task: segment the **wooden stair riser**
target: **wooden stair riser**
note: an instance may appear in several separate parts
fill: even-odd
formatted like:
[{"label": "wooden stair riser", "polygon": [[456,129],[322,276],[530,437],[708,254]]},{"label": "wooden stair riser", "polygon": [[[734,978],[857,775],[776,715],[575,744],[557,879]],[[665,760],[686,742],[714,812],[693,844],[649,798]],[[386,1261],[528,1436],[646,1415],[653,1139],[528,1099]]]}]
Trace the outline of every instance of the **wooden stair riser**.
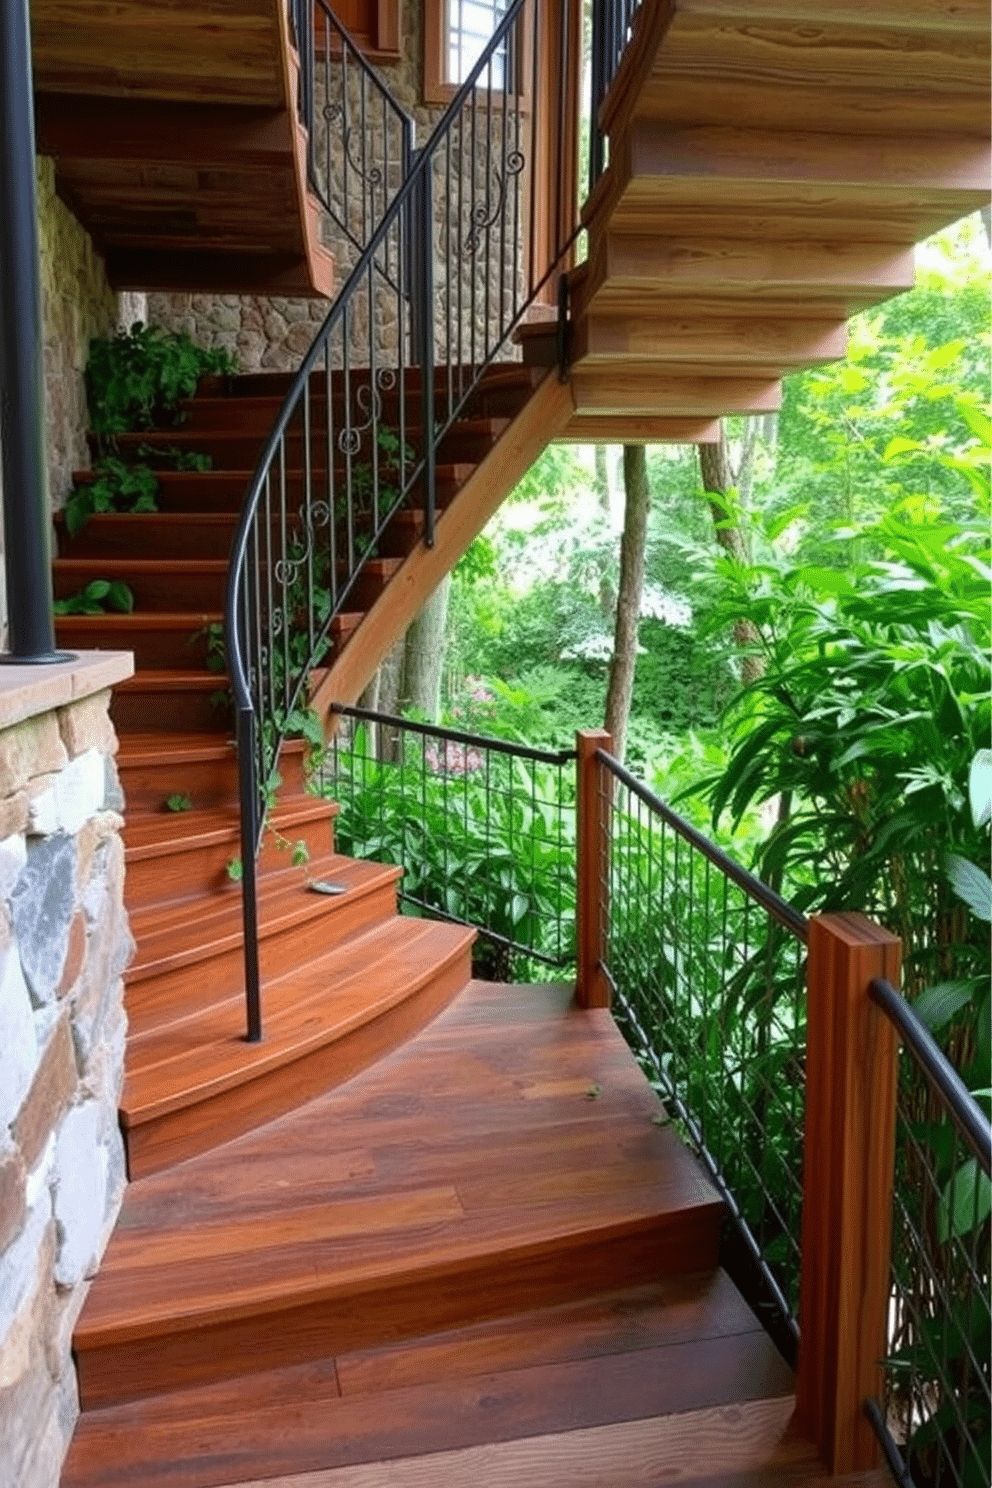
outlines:
[{"label": "wooden stair riser", "polygon": [[[184,429],[171,436],[176,447],[186,451],[208,455],[218,469],[253,470],[264,446],[265,435],[246,434],[239,431],[188,433]],[[438,454],[441,463],[468,461],[476,464],[496,441],[506,421],[498,419],[482,419],[455,425],[442,442]],[[298,471],[303,469],[304,452],[301,434],[291,428],[286,437],[287,468]],[[313,468],[326,468],[326,432],[314,426],[311,431],[310,460]],[[362,467],[371,468],[371,458],[362,450],[348,463],[338,448],[334,449],[334,469],[342,479],[347,471]],[[137,458],[137,448],[146,441],[145,436],[121,434],[118,439],[123,459]],[[414,454],[420,446],[416,430],[411,430],[406,438]],[[380,480],[390,481],[390,471],[381,470]]]},{"label": "wooden stair riser", "polygon": [[216,617],[223,614],[228,565],[224,559],[191,558],[187,560],[132,557],[116,560],[111,573],[101,559],[60,558],[56,560],[53,569],[56,598],[70,597],[81,591],[93,578],[113,578],[125,583],[132,592],[135,610],[154,612],[191,611],[190,634],[201,623],[204,616]]},{"label": "wooden stair riser", "polygon": [[[206,376],[199,381],[196,398],[185,401],[183,411],[194,414],[198,403],[209,404],[219,400],[272,399],[278,411],[295,379],[295,372],[266,371],[228,376]],[[465,408],[466,415],[471,417],[489,414],[488,404],[500,398],[525,394],[531,382],[518,363],[495,363],[488,367]],[[446,365],[435,368],[435,399],[447,399],[451,388],[459,400],[479,372],[471,366],[454,364],[450,369]],[[336,401],[342,397],[347,384],[353,397],[360,386],[368,387],[368,375],[361,369],[353,369],[347,378],[341,369],[331,372],[332,393]],[[418,366],[406,366],[401,373],[408,395],[419,397],[422,382]],[[326,377],[324,371],[314,371],[310,378],[311,396],[322,401],[326,392]],[[384,405],[389,398],[396,400],[396,389],[379,390]]]},{"label": "wooden stair riser", "polygon": [[[217,840],[188,847],[181,843],[171,844],[166,840],[156,854],[138,856],[126,849],[125,903],[129,910],[174,900],[194,900],[202,895],[226,891],[230,881],[228,865],[241,855],[239,829],[233,824],[230,829],[216,834]],[[326,818],[285,824],[282,843],[273,830],[266,831],[257,860],[260,872],[286,868],[296,843],[302,843],[311,858],[321,857],[333,849],[333,814],[329,806]]]},{"label": "wooden stair riser", "polygon": [[[367,891],[343,896],[340,900],[306,892],[305,879],[311,871],[322,871],[318,861],[299,870],[302,905],[296,919],[273,929],[263,924],[260,931],[259,958],[262,982],[289,973],[346,939],[396,914],[396,884],[387,881]],[[126,976],[126,1006],[133,1036],[164,1021],[179,1008],[188,1017],[223,998],[244,992],[243,942],[230,932],[213,942],[205,939],[189,953],[188,963],[137,979],[133,971]]]},{"label": "wooden stair riser", "polygon": [[225,676],[215,677],[206,673],[186,674],[189,680],[177,685],[168,671],[137,673],[131,684],[116,688],[111,699],[110,718],[119,737],[130,733],[141,734],[157,730],[170,733],[182,731],[215,737],[219,734],[233,738],[234,716]]},{"label": "wooden stair riser", "polygon": [[[226,514],[238,521],[251,480],[251,470],[241,471],[178,472],[160,476],[157,497],[158,515],[202,513]],[[439,507],[451,499],[475,466],[470,462],[451,461],[440,464],[436,471],[436,500]],[[326,468],[313,466],[311,470],[311,498],[343,503],[346,490],[343,467],[335,470],[333,490],[328,487]],[[286,503],[288,512],[298,514],[304,499],[304,483],[301,471],[289,469],[286,478]],[[423,499],[415,488],[407,496],[405,506],[421,506]],[[79,471],[75,477],[84,482],[93,472]],[[274,522],[278,509],[278,496],[273,497]],[[62,551],[67,554],[75,551],[67,545]],[[154,519],[156,513],[141,514]]]},{"label": "wooden stair riser", "polygon": [[[142,1122],[122,1120],[129,1176],[132,1180],[156,1173],[235,1138],[300,1107],[304,1103],[346,1081],[398,1047],[431,1021],[467,983],[471,973],[470,936],[462,951],[435,970],[412,994],[395,1002],[387,1011],[336,1039],[251,1080],[197,1102],[191,1100],[183,1108]],[[228,1364],[224,1372],[239,1372]]]},{"label": "wooden stair riser", "polygon": [[375,1292],[309,1301],[305,1306],[136,1340],[119,1340],[112,1350],[78,1349],[76,1355],[82,1409],[91,1409],[181,1386],[226,1379],[258,1369],[283,1367],[339,1352],[371,1348],[417,1334],[460,1327],[533,1307],[563,1304],[599,1289],[605,1276],[616,1287],[639,1285],[667,1274],[708,1270],[717,1265],[720,1209],[716,1206],[599,1240],[589,1237],[518,1255],[501,1253],[497,1285],[487,1256],[451,1275],[411,1277]]},{"label": "wooden stair riser", "polygon": [[[199,752],[188,749],[178,756],[153,760],[145,756],[129,756],[126,739],[117,755],[118,774],[129,812],[163,810],[166,799],[178,791],[190,799],[195,809],[236,805],[238,798],[237,759],[232,739],[213,746],[206,744]],[[298,747],[283,747],[278,767],[281,780],[280,797],[284,802],[289,796],[305,794],[308,778],[305,766],[305,751]]]},{"label": "wooden stair riser", "polygon": [[[128,616],[126,624],[121,623],[123,617],[59,617],[55,624],[57,646],[69,650],[108,649],[127,649],[133,651],[136,669],[207,667],[210,647],[205,626],[221,624],[222,616],[219,610],[213,614],[168,616],[151,613]],[[163,622],[150,625],[149,620]]]},{"label": "wooden stair riser", "polygon": [[[183,433],[232,431],[267,439],[282,409],[283,398],[272,396],[196,398],[183,405],[187,416],[182,426]],[[472,418],[513,418],[526,400],[530,390],[528,378],[519,385],[482,391],[472,397],[462,416]],[[355,381],[347,406],[343,393],[336,393],[332,403],[332,437],[338,439],[349,422],[359,425],[367,424],[369,413],[365,406],[367,384]],[[380,395],[376,418],[380,427],[400,437],[400,405],[398,393],[392,391]],[[419,387],[408,387],[404,401],[404,429],[412,432],[406,436],[408,444],[416,441],[423,411]],[[435,395],[435,419],[447,419],[451,407],[457,407],[462,397],[456,380],[449,389],[446,379],[438,377]],[[323,430],[327,419],[326,401],[323,394],[311,391],[310,404],[311,427]],[[303,413],[298,413],[289,426],[297,435],[302,427]],[[351,419],[345,417],[350,407]]]}]

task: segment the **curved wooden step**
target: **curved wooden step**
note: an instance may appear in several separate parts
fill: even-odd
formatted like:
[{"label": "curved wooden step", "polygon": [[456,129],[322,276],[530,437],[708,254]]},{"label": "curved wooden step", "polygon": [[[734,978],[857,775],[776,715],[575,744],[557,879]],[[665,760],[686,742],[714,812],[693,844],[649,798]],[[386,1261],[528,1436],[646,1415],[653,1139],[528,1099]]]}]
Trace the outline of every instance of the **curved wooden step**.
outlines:
[{"label": "curved wooden step", "polygon": [[[223,625],[223,613],[219,610],[198,612],[187,609],[179,611],[156,610],[94,615],[57,616],[55,624],[57,644],[65,649],[125,649],[133,652],[136,667],[140,669],[198,667],[206,668],[209,660],[211,627],[215,630]],[[101,560],[90,560],[98,567]]]},{"label": "curved wooden step", "polygon": [[[192,918],[187,903],[154,906],[131,914],[131,929],[139,948],[125,975],[129,1032],[132,1039],[200,1013],[218,1001],[243,994],[244,979],[241,895],[234,884],[230,892],[213,894]],[[266,874],[260,879],[258,899],[258,931],[260,966],[263,982],[289,973],[353,934],[396,914],[396,883],[402,870],[394,866],[357,861],[330,853],[310,861],[303,870],[290,867]],[[311,889],[313,882],[343,891],[329,894]]]},{"label": "curved wooden step", "polygon": [[[217,468],[253,470],[265,439],[266,433],[245,433],[237,429],[189,431],[181,428],[168,431],[168,442],[177,449],[209,455]],[[506,419],[496,418],[459,419],[443,440],[439,454],[443,463],[477,462],[492,446],[506,426]],[[137,458],[137,451],[148,442],[148,434],[124,434],[116,435],[122,458]],[[299,470],[302,462],[302,437],[292,426],[287,432],[286,445],[288,466]],[[313,430],[312,461],[323,466],[327,454],[321,455],[320,429]],[[413,428],[407,432],[408,441],[416,447],[417,431]],[[340,471],[343,476],[346,467],[342,457],[335,450],[335,463],[340,459]]]},{"label": "curved wooden step", "polygon": [[[192,611],[194,623],[201,613],[223,613],[228,564],[226,558],[132,556],[114,558],[112,566],[104,556],[57,558],[52,566],[56,598],[67,597],[82,591],[91,580],[111,578],[125,583],[133,593],[135,611]],[[121,617],[114,615],[106,617],[116,621]]]},{"label": "curved wooden step", "polygon": [[618,1288],[715,1266],[721,1204],[669,1126],[656,1124],[662,1110],[607,1013],[574,1008],[570,988],[499,987],[473,982],[450,1008],[389,1059],[266,1128],[133,1186],[74,1335],[82,1401],[88,1407],[396,1342],[406,1337],[574,1300],[608,1286]]},{"label": "curved wooden step", "polygon": [[[800,1488],[823,1470],[813,1449],[788,1428],[794,1407],[792,1376],[725,1273],[670,1277],[666,1283],[615,1290],[579,1303],[549,1307],[223,1383],[172,1392],[85,1415],[73,1444],[61,1488],[106,1488],[100,1472],[112,1454],[119,1488],[174,1488],[179,1473],[186,1488],[264,1479],[276,1488],[314,1473],[330,1488],[367,1488],[383,1470],[395,1488],[476,1488],[478,1482],[510,1488],[539,1483],[554,1488],[607,1483],[610,1488],[644,1488],[648,1461],[663,1482],[714,1487],[723,1468],[733,1466],[735,1488]],[[883,1488],[881,1475],[865,1476],[859,1488]],[[687,1337],[688,1317],[696,1320],[697,1336]]]},{"label": "curved wooden step", "polygon": [[182,1020],[131,1035],[120,1112],[132,1179],[181,1162],[288,1112],[354,1075],[423,1027],[469,981],[470,951],[475,932],[461,927],[395,917],[361,930],[265,985],[262,1005],[264,1037],[260,1043],[245,1043],[244,995],[226,997]]},{"label": "curved wooden step", "polygon": [[[193,809],[235,805],[239,799],[235,740],[228,734],[190,734],[164,730],[154,733],[132,733],[121,735],[116,761],[118,774],[129,811],[167,811],[167,798],[178,794],[186,798]],[[300,739],[289,739],[281,749],[278,768],[281,794],[303,794],[307,788],[306,762],[310,747]]]},{"label": "curved wooden step", "polygon": [[[125,899],[128,910],[175,901],[189,901],[225,888],[230,881],[227,865],[240,854],[240,815],[236,805],[170,813],[132,813],[126,821],[123,834],[127,869]],[[338,807],[324,799],[299,797],[278,805],[270,814],[258,859],[260,871],[284,867],[297,843],[303,843],[310,858],[323,857],[333,846],[333,820]]]}]

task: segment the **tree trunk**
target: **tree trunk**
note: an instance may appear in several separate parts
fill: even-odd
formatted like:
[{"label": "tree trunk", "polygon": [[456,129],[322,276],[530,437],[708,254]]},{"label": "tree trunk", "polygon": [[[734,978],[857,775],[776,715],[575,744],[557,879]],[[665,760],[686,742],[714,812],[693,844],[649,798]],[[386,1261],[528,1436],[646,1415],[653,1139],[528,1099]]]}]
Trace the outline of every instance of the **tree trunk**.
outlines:
[{"label": "tree trunk", "polygon": [[644,578],[647,523],[650,499],[644,446],[624,446],[623,457],[625,500],[624,528],[621,543],[619,588],[617,597],[613,655],[610,666],[604,727],[613,736],[615,757],[623,761],[636,664],[639,617]]},{"label": "tree trunk", "polygon": [[[730,522],[726,499],[727,494],[735,485],[750,494],[759,422],[749,418],[741,462],[742,468],[736,480],[730,464],[729,452],[722,423],[719,442],[698,445],[701,483],[708,496],[717,543],[733,558],[744,565],[750,563],[751,557],[744,534],[739,526]],[[734,639],[741,651],[742,682],[745,686],[759,678],[764,672],[763,659],[753,650],[759,638],[757,629],[751,621],[742,617],[734,624]]]},{"label": "tree trunk", "polygon": [[[596,444],[594,451],[595,488],[599,507],[603,515],[605,523],[609,526],[611,515],[611,496],[606,446]],[[600,563],[599,582],[599,605],[604,621],[608,623],[614,617],[617,598],[608,561],[604,558]]]},{"label": "tree trunk", "polygon": [[401,687],[399,701],[403,712],[414,710],[430,722],[436,723],[439,716],[448,609],[451,580],[447,574],[411,623],[406,633]]}]

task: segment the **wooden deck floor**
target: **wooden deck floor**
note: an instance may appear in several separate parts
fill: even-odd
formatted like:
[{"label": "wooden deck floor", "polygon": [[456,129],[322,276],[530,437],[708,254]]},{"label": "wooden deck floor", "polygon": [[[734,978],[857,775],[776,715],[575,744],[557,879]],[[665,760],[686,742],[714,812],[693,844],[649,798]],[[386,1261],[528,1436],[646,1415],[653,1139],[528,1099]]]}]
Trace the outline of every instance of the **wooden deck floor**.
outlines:
[{"label": "wooden deck floor", "polygon": [[210,1488],[249,1483],[292,1488],[417,1488],[429,1484],[602,1488],[651,1483],[810,1485],[821,1473],[815,1455],[791,1426],[793,1377],[716,1259],[717,1198],[677,1138],[606,1013],[575,1008],[568,988],[505,987],[474,982],[422,1034],[349,1083],[244,1137],[135,1183],[75,1336],[84,1411],[66,1466],[62,1488]]}]

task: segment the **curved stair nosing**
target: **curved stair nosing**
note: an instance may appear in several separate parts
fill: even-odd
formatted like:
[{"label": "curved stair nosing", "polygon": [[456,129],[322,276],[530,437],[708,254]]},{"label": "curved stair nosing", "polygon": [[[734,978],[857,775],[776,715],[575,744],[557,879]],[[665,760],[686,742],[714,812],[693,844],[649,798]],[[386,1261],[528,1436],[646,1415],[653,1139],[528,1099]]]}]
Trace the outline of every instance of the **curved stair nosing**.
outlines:
[{"label": "curved stair nosing", "polygon": [[[344,1028],[328,1024],[305,1040],[298,1039],[278,1054],[264,1050],[263,1044],[244,1045],[235,1069],[211,1081],[209,1092],[197,1100],[176,1091],[157,1105],[171,1107],[149,1117],[128,1109],[129,1086],[126,1080],[121,1115],[127,1152],[129,1177],[133,1179],[158,1171],[243,1134],[255,1126],[275,1118],[352,1077],[424,1027],[464,986],[470,977],[470,948],[476,932],[463,930],[461,941],[442,964],[433,966],[417,982],[377,1001],[373,1010],[350,1016]],[[263,1050],[257,1062],[249,1062],[255,1050]]]}]

